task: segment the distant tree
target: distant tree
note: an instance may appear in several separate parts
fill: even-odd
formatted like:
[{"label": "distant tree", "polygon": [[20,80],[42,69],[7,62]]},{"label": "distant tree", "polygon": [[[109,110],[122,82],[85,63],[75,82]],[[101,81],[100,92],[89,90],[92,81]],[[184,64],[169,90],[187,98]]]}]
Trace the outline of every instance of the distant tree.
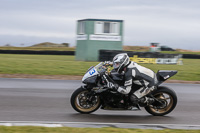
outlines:
[{"label": "distant tree", "polygon": [[7,44],[3,46],[7,47],[11,47],[11,45],[9,44]]},{"label": "distant tree", "polygon": [[61,44],[67,47],[69,47],[69,43],[63,43]]}]

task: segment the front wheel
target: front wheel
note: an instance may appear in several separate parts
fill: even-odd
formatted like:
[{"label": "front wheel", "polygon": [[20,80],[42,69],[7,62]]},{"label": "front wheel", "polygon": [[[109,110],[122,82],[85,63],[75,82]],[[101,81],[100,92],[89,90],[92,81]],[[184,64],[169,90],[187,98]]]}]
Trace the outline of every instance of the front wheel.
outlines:
[{"label": "front wheel", "polygon": [[151,114],[155,116],[161,116],[165,115],[169,113],[176,107],[177,101],[177,97],[175,92],[167,87],[162,86],[160,87],[154,92],[152,94],[156,100],[153,104],[145,107],[146,111]]},{"label": "front wheel", "polygon": [[100,99],[99,96],[91,96],[88,90],[81,87],[79,88],[75,91],[73,93],[71,97],[71,105],[76,111],[81,113],[88,114],[93,112],[97,110],[101,105]]}]

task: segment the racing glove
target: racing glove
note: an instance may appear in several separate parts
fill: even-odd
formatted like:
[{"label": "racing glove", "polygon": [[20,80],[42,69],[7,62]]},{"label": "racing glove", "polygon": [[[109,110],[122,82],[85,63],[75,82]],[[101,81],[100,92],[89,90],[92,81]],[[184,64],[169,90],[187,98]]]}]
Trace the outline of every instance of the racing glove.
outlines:
[{"label": "racing glove", "polygon": [[113,64],[113,62],[109,61],[105,61],[104,64],[106,66],[112,66]]},{"label": "racing glove", "polygon": [[116,84],[111,83],[113,82],[108,82],[107,85],[108,88],[112,89],[117,90],[119,86]]}]

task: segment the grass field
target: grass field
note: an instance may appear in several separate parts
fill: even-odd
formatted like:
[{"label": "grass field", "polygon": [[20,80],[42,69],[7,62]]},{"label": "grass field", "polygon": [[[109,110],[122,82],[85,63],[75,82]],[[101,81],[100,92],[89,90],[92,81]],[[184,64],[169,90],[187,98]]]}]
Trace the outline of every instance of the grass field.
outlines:
[{"label": "grass field", "polygon": [[54,128],[40,127],[24,126],[26,127],[21,126],[17,127],[16,126],[12,127],[8,127],[0,126],[0,133],[95,133],[93,132],[98,133],[199,133],[200,131],[200,130],[174,130],[170,129],[160,130],[142,129],[129,129],[111,128],[78,128],[62,127]]},{"label": "grass field", "polygon": [[74,56],[56,55],[24,55],[6,54],[0,54],[0,73],[15,74],[27,74],[46,75],[83,75],[88,68],[92,65],[94,65],[98,63],[96,62],[90,62],[74,61]]},{"label": "grass field", "polygon": [[26,50],[41,51],[75,51],[75,48],[73,47],[0,47],[0,50]]},{"label": "grass field", "polygon": [[[95,65],[99,62],[92,62],[74,61],[75,57],[74,56],[58,55],[30,55],[10,54],[0,54],[0,74],[24,74],[45,75],[84,75],[84,74],[90,66]],[[184,65],[172,65],[144,64],[140,64],[146,67],[151,69],[156,72],[158,70],[179,70],[178,74],[171,78],[172,79],[181,80],[196,81],[200,81],[200,60],[198,59],[184,59],[183,61]]]},{"label": "grass field", "polygon": [[200,52],[188,52],[174,51],[161,51],[161,53],[168,54],[195,54],[200,55]]}]

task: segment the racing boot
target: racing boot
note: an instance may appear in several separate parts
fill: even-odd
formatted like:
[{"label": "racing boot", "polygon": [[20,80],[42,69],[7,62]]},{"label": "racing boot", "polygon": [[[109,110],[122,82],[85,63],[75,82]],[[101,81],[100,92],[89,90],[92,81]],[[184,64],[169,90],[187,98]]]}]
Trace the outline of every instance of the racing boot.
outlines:
[{"label": "racing boot", "polygon": [[139,99],[140,98],[137,98],[133,93],[130,97],[130,99],[133,105],[139,109],[140,111],[139,105],[142,107],[144,107],[148,105],[151,105],[155,100],[153,98],[147,97],[143,97]]},{"label": "racing boot", "polygon": [[143,88],[141,88],[135,92],[130,96],[130,99],[133,104],[136,105],[141,104],[139,105],[144,106],[152,104],[154,101],[154,99],[152,98],[146,97],[144,96],[148,94],[155,89],[155,87],[147,88],[141,87]]},{"label": "racing boot", "polygon": [[139,99],[133,94],[130,96],[130,100],[133,106],[132,105],[131,110],[141,110],[138,104],[139,103]]},{"label": "racing boot", "polygon": [[144,97],[140,99],[139,104],[141,107],[144,107],[152,104],[155,100],[152,98],[148,97]]}]

